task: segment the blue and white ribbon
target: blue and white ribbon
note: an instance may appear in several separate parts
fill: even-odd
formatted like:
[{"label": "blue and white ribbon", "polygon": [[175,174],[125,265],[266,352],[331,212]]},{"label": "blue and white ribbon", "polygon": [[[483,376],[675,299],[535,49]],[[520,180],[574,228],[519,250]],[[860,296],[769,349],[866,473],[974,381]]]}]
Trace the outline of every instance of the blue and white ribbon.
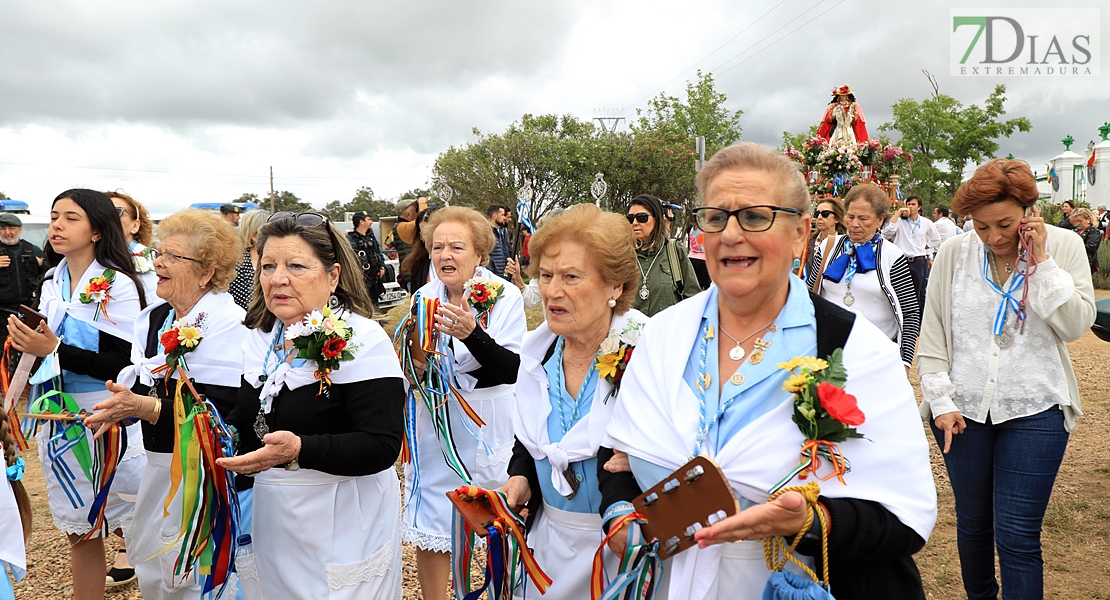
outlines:
[{"label": "blue and white ribbon", "polygon": [[988,252],[984,247],[982,267],[983,275],[990,288],[1002,296],[993,325],[993,334],[998,335],[1003,334],[1008,317],[1009,309],[1014,312],[1019,322],[1025,321],[1026,316],[1025,309],[1020,300],[1013,295],[1015,291],[1021,288],[1026,278],[1025,270],[1017,271],[1011,279],[1007,290],[1003,291],[999,285],[990,277],[988,261],[989,261]]}]

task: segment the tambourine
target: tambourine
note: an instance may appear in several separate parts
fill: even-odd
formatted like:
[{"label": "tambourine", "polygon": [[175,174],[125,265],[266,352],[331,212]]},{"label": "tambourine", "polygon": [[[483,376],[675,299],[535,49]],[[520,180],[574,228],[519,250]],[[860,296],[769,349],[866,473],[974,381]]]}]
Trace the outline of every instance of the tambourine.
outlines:
[{"label": "tambourine", "polygon": [[632,501],[636,511],[645,516],[647,521],[640,526],[646,540],[659,540],[659,555],[663,558],[669,558],[697,544],[694,537],[697,531],[736,514],[740,511],[739,503],[718,464],[707,457],[699,455]]}]

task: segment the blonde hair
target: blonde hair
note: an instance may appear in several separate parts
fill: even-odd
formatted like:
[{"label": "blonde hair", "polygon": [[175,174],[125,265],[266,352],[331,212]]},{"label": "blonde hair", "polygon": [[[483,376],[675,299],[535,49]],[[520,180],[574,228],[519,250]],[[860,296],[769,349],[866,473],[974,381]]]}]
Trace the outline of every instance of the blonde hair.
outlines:
[{"label": "blonde hair", "polygon": [[557,242],[567,242],[577,244],[584,248],[591,263],[596,266],[606,284],[623,286],[621,295],[616,301],[615,311],[620,314],[631,308],[640,276],[635,249],[635,239],[631,225],[622,215],[606,212],[592,204],[578,204],[555,216],[545,216],[542,225],[530,239],[529,249],[532,259],[528,269],[529,277],[537,278],[547,245]]},{"label": "blonde hair", "polygon": [[873,184],[860,184],[851,188],[845,197],[844,204],[846,210],[849,209],[851,204],[856,201],[864,202],[870,206],[874,215],[884,220],[889,215],[889,211],[891,204],[888,194],[879,187]]},{"label": "blonde hair", "polygon": [[764,172],[778,179],[779,201],[785,206],[798,209],[805,214],[811,213],[812,206],[806,182],[797,163],[771,148],[752,142],[742,142],[723,148],[715,153],[712,157],[696,175],[695,182],[700,203],[704,207],[706,192],[715,178],[725,172],[749,170]]},{"label": "blonde hair", "polygon": [[[131,208],[131,215],[135,221],[139,222],[139,229],[135,235],[135,240],[144,246],[150,246],[153,236],[153,223],[149,216],[148,212],[143,205],[125,193],[118,190],[105,193],[110,198],[115,198],[121,200]],[[128,231],[124,235],[130,235]]]},{"label": "blonde hair", "polygon": [[490,255],[496,243],[489,220],[484,215],[473,209],[464,207],[450,206],[435,211],[428,222],[421,227],[421,236],[427,250],[431,252],[434,233],[438,226],[447,223],[459,223],[469,227],[471,234],[471,241],[480,256],[480,264],[484,265],[488,263]]},{"label": "blonde hair", "polygon": [[197,259],[200,263],[188,261],[198,274],[210,266],[215,272],[206,287],[211,291],[224,292],[236,275],[235,267],[239,260],[243,248],[234,226],[211,211],[189,208],[169,216],[159,224],[159,240],[174,236],[180,236],[186,240],[190,257]]},{"label": "blonde hair", "polygon": [[266,222],[271,213],[262,209],[255,209],[242,214],[238,226],[238,230],[243,247],[248,249],[253,246],[252,240]]},{"label": "blonde hair", "polygon": [[1082,216],[1088,220],[1088,227],[1094,226],[1099,221],[1091,209],[1084,207],[1074,208],[1072,215],[1073,216],[1077,213]]}]

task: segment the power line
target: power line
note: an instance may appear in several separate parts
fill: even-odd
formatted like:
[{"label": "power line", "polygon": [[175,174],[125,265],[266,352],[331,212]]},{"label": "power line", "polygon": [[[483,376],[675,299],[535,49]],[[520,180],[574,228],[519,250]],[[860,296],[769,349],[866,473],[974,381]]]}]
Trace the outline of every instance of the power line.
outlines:
[{"label": "power line", "polygon": [[[186,171],[179,171],[147,169],[75,166],[49,168],[65,168],[83,170],[92,170],[122,172],[145,173],[177,175],[248,178],[266,180],[269,176],[264,174],[260,175],[237,173],[213,173]],[[326,180],[331,179],[350,180],[383,179],[395,180],[402,179],[412,179],[408,177],[400,177],[360,176],[289,175],[291,176],[281,176],[280,179],[317,179]],[[33,163],[11,162],[0,161],[0,165],[13,166],[25,166],[40,167],[48,165]]]},{"label": "power line", "polygon": [[717,74],[722,75],[757,56],[764,51],[790,36],[792,34],[842,4],[845,0],[840,1],[812,18],[760,50],[754,54],[748,57],[725,70]]},{"label": "power line", "polygon": [[767,16],[776,9],[788,0],[781,0],[781,1],[743,29],[711,52],[697,61],[692,65],[681,72],[658,89],[632,104],[631,107],[634,107],[645,100],[654,96],[702,62],[722,49]]},{"label": "power line", "polygon": [[738,58],[747,52],[800,18],[814,9],[826,0],[818,0],[818,2],[792,19],[788,21],[778,28],[724,62],[715,68],[712,72],[720,74],[720,69],[729,63]]}]

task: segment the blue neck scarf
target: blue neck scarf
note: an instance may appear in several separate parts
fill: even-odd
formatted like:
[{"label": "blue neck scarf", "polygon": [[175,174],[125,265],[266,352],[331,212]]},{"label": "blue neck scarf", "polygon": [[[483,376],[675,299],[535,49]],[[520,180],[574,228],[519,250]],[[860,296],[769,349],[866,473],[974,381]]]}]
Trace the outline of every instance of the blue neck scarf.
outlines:
[{"label": "blue neck scarf", "polygon": [[855,273],[866,273],[876,269],[876,247],[881,239],[881,234],[877,232],[869,242],[857,243],[848,240],[845,251],[828,265],[823,275],[825,279],[838,283],[847,277],[846,283],[850,282]]}]

